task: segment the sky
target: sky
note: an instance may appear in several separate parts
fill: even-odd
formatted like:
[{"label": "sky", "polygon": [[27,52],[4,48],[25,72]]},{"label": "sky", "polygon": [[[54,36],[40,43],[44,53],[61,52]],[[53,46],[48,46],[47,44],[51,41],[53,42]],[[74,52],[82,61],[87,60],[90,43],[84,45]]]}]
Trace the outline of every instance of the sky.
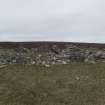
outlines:
[{"label": "sky", "polygon": [[101,43],[105,43],[105,0],[0,0],[0,41],[60,41],[79,42],[84,42]]}]

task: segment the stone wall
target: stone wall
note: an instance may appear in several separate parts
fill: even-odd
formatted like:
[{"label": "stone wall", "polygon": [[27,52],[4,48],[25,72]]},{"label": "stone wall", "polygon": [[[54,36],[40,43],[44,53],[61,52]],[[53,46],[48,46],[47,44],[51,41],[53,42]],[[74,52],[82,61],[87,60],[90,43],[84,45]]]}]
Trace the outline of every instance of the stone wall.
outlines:
[{"label": "stone wall", "polygon": [[14,48],[8,49],[10,48],[0,48],[0,65],[7,64],[27,64],[31,65],[32,64],[41,65],[39,64],[44,65],[48,67],[51,65],[64,64],[68,64],[68,63],[76,61],[77,62],[89,62],[94,63],[98,61],[103,61],[101,62],[105,61],[105,50],[104,48],[102,49],[90,47],[88,48],[81,48],[75,45],[71,44],[66,45],[65,47],[61,49],[60,47],[55,44],[56,45],[51,46],[48,50],[48,47],[46,46],[40,46],[37,48],[38,47],[28,48],[22,47]]}]

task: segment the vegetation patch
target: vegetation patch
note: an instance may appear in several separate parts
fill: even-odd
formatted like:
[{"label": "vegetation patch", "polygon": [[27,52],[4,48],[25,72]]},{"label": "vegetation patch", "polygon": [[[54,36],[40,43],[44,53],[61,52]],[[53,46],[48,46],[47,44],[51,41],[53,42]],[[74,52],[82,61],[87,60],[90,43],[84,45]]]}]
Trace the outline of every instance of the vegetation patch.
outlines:
[{"label": "vegetation patch", "polygon": [[41,65],[37,66],[38,65],[22,65],[18,64],[14,65],[9,65],[5,67],[0,69],[0,105],[105,105],[105,63],[99,62],[95,64],[76,62],[72,62],[72,63],[64,65],[53,65],[49,67],[50,68]]}]

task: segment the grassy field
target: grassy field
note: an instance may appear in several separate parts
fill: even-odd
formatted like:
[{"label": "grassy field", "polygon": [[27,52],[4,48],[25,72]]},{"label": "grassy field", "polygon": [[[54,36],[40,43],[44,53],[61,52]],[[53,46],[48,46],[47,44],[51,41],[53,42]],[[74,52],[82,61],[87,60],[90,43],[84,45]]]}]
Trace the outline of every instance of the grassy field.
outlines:
[{"label": "grassy field", "polygon": [[25,65],[11,65],[4,68],[0,69],[0,105],[105,105],[105,63],[87,64],[89,63],[75,63],[75,62],[68,65],[62,65],[52,66],[48,68],[44,67],[45,66]]}]

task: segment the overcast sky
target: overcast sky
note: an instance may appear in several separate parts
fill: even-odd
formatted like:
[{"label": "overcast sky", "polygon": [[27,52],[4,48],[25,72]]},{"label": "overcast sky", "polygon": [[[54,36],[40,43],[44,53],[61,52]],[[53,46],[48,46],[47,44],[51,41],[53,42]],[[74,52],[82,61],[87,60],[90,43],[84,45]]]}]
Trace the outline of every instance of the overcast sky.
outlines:
[{"label": "overcast sky", "polygon": [[80,42],[78,41],[85,42],[96,42],[105,43],[105,0],[0,0],[0,41],[75,41]]}]

